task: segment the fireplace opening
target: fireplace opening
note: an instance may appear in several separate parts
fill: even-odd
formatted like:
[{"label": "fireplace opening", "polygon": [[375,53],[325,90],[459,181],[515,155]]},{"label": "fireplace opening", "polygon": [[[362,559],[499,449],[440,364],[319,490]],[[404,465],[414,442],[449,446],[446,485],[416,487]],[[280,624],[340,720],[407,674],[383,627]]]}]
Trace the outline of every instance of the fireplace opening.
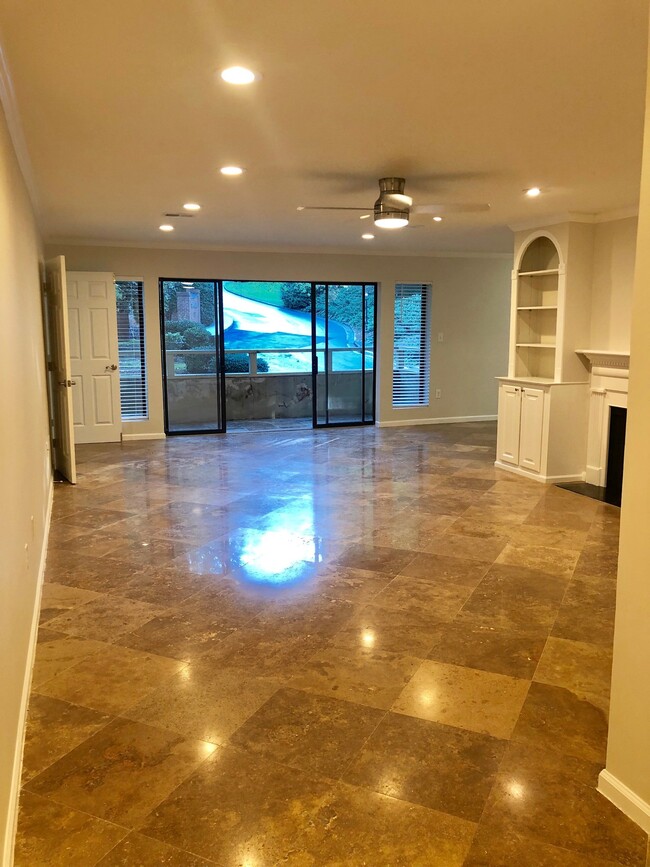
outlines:
[{"label": "fireplace opening", "polygon": [[620,507],[622,490],[627,409],[613,406],[610,409],[610,416],[605,494],[604,498],[605,502]]},{"label": "fireplace opening", "polygon": [[621,503],[625,442],[627,408],[611,406],[610,410],[607,458],[606,483],[604,487],[584,482],[559,483],[558,487],[620,507]]}]

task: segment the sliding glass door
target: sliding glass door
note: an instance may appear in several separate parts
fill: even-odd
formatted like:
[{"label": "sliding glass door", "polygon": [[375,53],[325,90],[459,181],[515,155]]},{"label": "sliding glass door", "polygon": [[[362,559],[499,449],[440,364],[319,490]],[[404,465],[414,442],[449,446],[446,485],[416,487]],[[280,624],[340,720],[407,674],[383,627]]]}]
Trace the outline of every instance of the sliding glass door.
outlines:
[{"label": "sliding glass door", "polygon": [[345,284],[313,283],[312,288],[312,366],[314,427],[375,423],[375,332],[376,284],[354,283]]},{"label": "sliding glass door", "polygon": [[225,386],[222,296],[220,282],[213,280],[193,280],[161,279],[160,285],[161,332],[165,414],[165,428],[167,434],[225,432]]}]

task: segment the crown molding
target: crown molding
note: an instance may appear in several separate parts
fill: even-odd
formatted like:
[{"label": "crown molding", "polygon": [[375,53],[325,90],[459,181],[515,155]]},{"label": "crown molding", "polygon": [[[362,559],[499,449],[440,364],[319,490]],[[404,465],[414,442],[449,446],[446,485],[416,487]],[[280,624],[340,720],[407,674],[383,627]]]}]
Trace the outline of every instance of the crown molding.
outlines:
[{"label": "crown molding", "polygon": [[38,192],[32,165],[24,134],[12,79],[3,46],[2,34],[0,32],[0,103],[3,107],[8,131],[33,209],[38,227],[42,234],[42,214]]},{"label": "crown molding", "polygon": [[138,249],[156,249],[162,252],[187,251],[208,252],[218,252],[228,254],[248,254],[361,256],[367,258],[386,257],[431,259],[432,258],[489,259],[512,260],[512,253],[501,252],[451,251],[383,251],[355,250],[348,248],[335,248],[288,246],[243,246],[208,244],[144,242],[119,240],[55,237],[44,240],[48,246],[100,247]]},{"label": "crown molding", "polygon": [[569,211],[515,223],[508,226],[513,232],[525,231],[539,228],[543,228],[571,222],[589,224],[597,224],[616,221],[633,217],[638,217],[638,205],[592,213],[573,212]]}]

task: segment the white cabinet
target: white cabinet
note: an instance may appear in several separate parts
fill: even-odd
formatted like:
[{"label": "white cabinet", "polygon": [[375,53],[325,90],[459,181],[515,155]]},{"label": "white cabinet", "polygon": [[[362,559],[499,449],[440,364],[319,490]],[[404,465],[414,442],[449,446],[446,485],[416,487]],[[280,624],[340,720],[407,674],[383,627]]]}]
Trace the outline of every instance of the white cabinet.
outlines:
[{"label": "white cabinet", "polygon": [[539,473],[541,469],[542,457],[542,443],[544,412],[544,390],[537,388],[524,387],[521,392],[521,410],[519,456],[519,465],[534,472]]},{"label": "white cabinet", "polygon": [[544,414],[544,390],[537,388],[522,387],[514,384],[503,383],[500,388],[499,403],[498,461],[515,466],[520,466],[536,473],[540,472],[542,461],[542,449]]},{"label": "white cabinet", "polygon": [[588,385],[581,383],[540,383],[538,379],[513,379],[506,377],[499,380],[497,453],[496,466],[544,482],[571,481],[582,478],[581,468],[586,456],[586,421],[588,410]]},{"label": "white cabinet", "polygon": [[498,460],[518,466],[519,458],[520,425],[521,411],[521,388],[513,385],[503,384],[499,390],[499,416],[498,439]]}]

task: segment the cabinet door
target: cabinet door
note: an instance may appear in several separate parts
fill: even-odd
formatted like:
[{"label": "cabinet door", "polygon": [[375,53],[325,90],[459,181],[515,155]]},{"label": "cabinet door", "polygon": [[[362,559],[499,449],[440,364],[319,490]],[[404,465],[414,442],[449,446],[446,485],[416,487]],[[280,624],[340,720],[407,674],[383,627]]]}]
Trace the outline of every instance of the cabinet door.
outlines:
[{"label": "cabinet door", "polygon": [[540,472],[542,460],[542,439],[543,425],[544,393],[543,389],[525,388],[522,390],[521,407],[521,418],[519,452],[519,465],[534,472]]},{"label": "cabinet door", "polygon": [[499,395],[498,440],[498,457],[500,461],[517,465],[519,464],[520,440],[521,392],[520,387],[504,384],[500,386]]}]

